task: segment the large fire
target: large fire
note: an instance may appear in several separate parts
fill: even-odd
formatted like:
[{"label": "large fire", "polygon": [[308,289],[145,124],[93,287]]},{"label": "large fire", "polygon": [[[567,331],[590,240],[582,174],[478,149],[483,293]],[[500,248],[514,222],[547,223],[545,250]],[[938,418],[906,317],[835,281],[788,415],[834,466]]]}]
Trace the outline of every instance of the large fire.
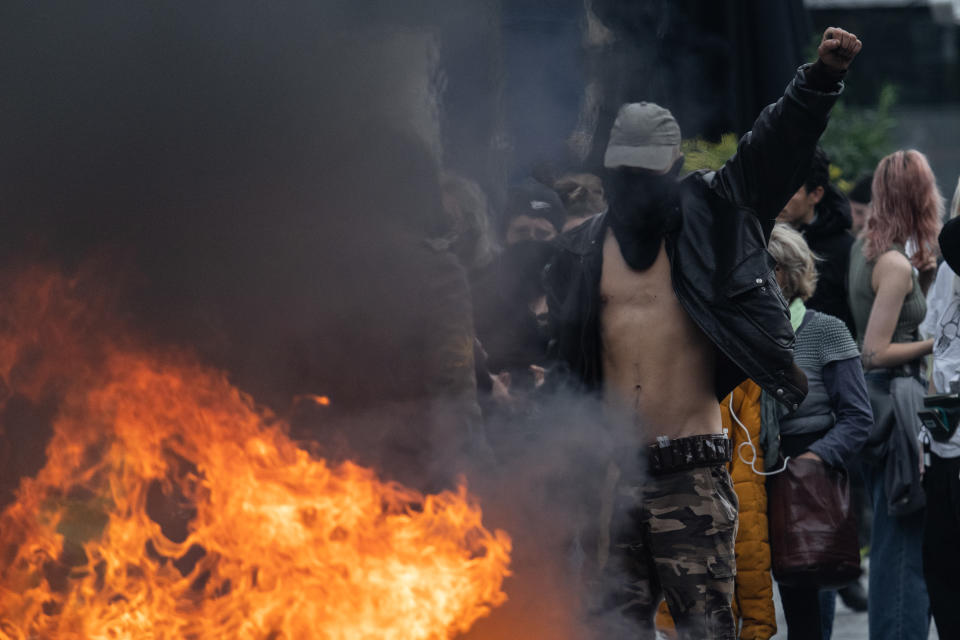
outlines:
[{"label": "large fire", "polygon": [[[288,438],[283,423],[232,386],[222,374],[195,363],[184,354],[159,354],[131,346],[98,323],[93,331],[84,319],[90,307],[77,301],[91,292],[78,282],[33,272],[19,275],[0,309],[0,411],[17,395],[40,403],[55,398],[58,407],[45,465],[35,477],[22,479],[14,501],[0,515],[0,639],[52,638],[109,639],[438,639],[453,638],[506,599],[501,587],[508,570],[510,542],[504,532],[491,533],[482,526],[480,509],[464,490],[427,495],[379,479],[373,471],[350,463],[333,466],[309,455]],[[0,447],[3,434],[19,426],[0,422]]]}]

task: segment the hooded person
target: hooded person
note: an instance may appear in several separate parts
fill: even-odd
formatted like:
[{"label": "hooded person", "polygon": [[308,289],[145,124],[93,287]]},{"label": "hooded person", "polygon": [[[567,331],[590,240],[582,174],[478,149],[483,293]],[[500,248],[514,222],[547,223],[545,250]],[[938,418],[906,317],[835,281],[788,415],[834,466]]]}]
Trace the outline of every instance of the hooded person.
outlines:
[{"label": "hooded person", "polygon": [[573,388],[599,399],[603,410],[598,421],[618,442],[612,461],[620,470],[613,502],[608,570],[612,589],[598,606],[606,637],[617,635],[618,613],[640,627],[635,637],[654,637],[654,613],[665,596],[680,638],[731,640],[738,636],[732,608],[735,570],[734,544],[738,499],[726,464],[731,460],[731,447],[717,402],[749,377],[790,409],[797,408],[807,392],[806,377],[793,359],[794,333],[766,246],[777,216],[798,187],[841,88],[843,76],[862,45],[853,34],[830,27],[818,49],[819,61],[801,68],[780,100],[763,110],[735,153],[718,171],[695,173],[678,180],[682,165],[680,127],[666,108],[644,102],[622,105],[614,123],[604,158],[605,189],[610,209],[558,238],[558,253],[546,271],[551,350],[557,361],[551,372]]},{"label": "hooded person", "polygon": [[615,235],[624,259],[631,268],[640,271],[647,269],[657,257],[665,235],[679,227],[679,173],[683,165],[683,157],[680,151],[681,135],[679,126],[669,110],[652,103],[641,102],[622,106],[614,124],[604,161],[606,168],[604,181],[610,208],[610,227]]},{"label": "hooded person", "polygon": [[546,326],[546,305],[541,273],[555,251],[550,243],[528,240],[511,244],[500,255],[483,294],[483,307],[476,317],[477,333],[488,356],[488,363],[491,373],[508,372],[515,376],[528,371],[531,365],[541,366],[545,364],[547,344]]},{"label": "hooded person", "polygon": [[508,189],[507,201],[502,221],[503,242],[505,246],[525,241],[534,241],[549,242],[557,236],[564,224],[566,217],[566,211],[560,198],[554,190],[531,178]]},{"label": "hooded person", "polygon": [[829,158],[821,147],[817,147],[804,178],[804,183],[784,206],[778,220],[788,224],[803,235],[808,245],[817,258],[816,265],[818,280],[816,292],[805,304],[809,308],[841,319],[856,338],[856,329],[849,306],[847,278],[850,252],[854,239],[850,232],[852,221],[850,204],[846,196],[830,183],[829,172]]}]

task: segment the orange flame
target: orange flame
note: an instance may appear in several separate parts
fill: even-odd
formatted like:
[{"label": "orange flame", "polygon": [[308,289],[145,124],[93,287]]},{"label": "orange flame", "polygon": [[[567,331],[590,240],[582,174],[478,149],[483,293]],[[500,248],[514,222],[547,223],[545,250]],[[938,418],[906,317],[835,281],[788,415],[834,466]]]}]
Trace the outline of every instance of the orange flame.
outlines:
[{"label": "orange flame", "polygon": [[[286,435],[283,424],[231,385],[223,374],[198,365],[182,355],[158,355],[129,347],[101,346],[102,357],[91,362],[89,349],[76,347],[75,283],[34,275],[14,289],[9,309],[0,313],[0,387],[35,398],[59,376],[61,400],[45,465],[35,478],[22,479],[15,501],[0,514],[0,639],[52,638],[75,639],[314,639],[335,640],[446,639],[464,631],[507,598],[500,587],[508,571],[510,541],[504,532],[484,529],[480,509],[464,489],[427,496],[395,484],[380,481],[373,471],[348,463],[333,467],[298,448]],[[50,356],[25,364],[27,352],[38,348]],[[0,394],[0,410],[9,396]],[[0,424],[7,432],[18,425]]]},{"label": "orange flame", "polygon": [[318,406],[324,407],[328,407],[332,404],[329,396],[309,394],[304,394],[294,398],[294,401],[307,400]]}]

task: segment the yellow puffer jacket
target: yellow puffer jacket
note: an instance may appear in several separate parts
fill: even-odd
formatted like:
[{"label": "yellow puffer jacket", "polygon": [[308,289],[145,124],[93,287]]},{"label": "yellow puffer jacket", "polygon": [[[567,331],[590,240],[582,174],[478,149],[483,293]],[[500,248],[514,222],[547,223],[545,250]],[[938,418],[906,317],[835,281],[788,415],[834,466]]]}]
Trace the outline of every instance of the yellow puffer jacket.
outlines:
[{"label": "yellow puffer jacket", "polygon": [[[745,430],[730,417],[730,402],[732,396],[734,413],[750,432],[750,438],[757,447],[756,469],[763,471],[763,453],[757,444],[761,427],[760,387],[748,380],[736,388],[721,404],[723,425],[730,435],[733,446],[733,459],[729,469],[739,501],[739,523],[735,543],[735,550],[737,574],[735,584],[734,614],[742,625],[739,637],[743,640],[769,640],[777,631],[770,570],[771,564],[768,531],[765,478],[756,474],[739,458],[738,451],[742,451],[745,459],[750,460],[752,455],[749,447],[738,448],[746,439]],[[661,603],[656,625],[673,638],[673,624],[665,603]]]}]

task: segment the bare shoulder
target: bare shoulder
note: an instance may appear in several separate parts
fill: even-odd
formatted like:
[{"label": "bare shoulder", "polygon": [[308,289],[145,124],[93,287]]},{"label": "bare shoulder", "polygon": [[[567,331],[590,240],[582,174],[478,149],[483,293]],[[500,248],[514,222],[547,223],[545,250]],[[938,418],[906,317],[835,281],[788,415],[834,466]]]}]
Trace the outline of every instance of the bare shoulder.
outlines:
[{"label": "bare shoulder", "polygon": [[890,250],[881,255],[877,260],[873,273],[872,282],[874,290],[878,292],[883,288],[892,292],[902,292],[905,296],[912,288],[913,267],[905,256],[898,251]]}]

